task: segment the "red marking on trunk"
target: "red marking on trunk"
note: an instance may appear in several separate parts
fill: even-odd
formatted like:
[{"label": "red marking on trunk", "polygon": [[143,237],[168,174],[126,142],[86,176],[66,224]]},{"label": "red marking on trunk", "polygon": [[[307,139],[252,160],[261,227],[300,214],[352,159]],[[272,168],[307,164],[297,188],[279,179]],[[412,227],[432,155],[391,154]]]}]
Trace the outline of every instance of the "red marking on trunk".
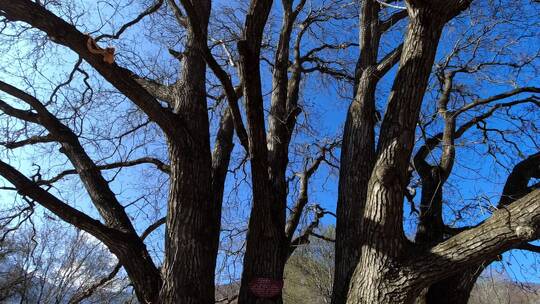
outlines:
[{"label": "red marking on trunk", "polygon": [[283,280],[277,280],[269,278],[254,278],[249,284],[249,289],[256,297],[261,298],[272,298],[277,296],[280,294],[283,287]]}]

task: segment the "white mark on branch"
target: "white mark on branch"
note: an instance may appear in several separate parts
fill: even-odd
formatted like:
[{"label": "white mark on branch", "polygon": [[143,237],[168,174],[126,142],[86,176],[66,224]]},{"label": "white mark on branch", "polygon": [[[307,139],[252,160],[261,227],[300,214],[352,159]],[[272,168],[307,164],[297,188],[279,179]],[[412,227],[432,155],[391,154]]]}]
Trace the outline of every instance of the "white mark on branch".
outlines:
[{"label": "white mark on branch", "polygon": [[518,238],[525,240],[531,240],[533,239],[535,235],[535,231],[532,227],[528,226],[518,226],[515,231]]},{"label": "white mark on branch", "polygon": [[397,9],[406,10],[406,7],[402,6],[395,5],[388,3],[384,2],[381,0],[374,0],[376,1],[383,6],[389,7]]}]

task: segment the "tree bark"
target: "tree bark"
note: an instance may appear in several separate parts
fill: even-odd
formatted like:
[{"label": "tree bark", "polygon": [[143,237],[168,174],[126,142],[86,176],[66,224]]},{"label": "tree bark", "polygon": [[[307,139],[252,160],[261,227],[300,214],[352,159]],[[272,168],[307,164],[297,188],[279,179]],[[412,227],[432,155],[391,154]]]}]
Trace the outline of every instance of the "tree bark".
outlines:
[{"label": "tree bark", "polygon": [[345,124],[340,164],[340,174],[338,190],[338,198],[336,214],[336,240],[335,271],[332,298],[332,304],[341,304],[345,303],[351,277],[358,262],[360,251],[359,241],[362,236],[361,225],[367,192],[367,187],[373,166],[375,154],[375,90],[378,79],[375,75],[380,37],[378,19],[379,5],[371,1],[362,1],[362,7],[360,32],[362,49],[357,64],[354,98],[349,108]]},{"label": "tree bark", "polygon": [[[467,304],[470,294],[478,278],[486,267],[495,260],[485,260],[487,261],[470,266],[464,272],[452,276],[435,283],[429,287],[425,296],[425,304],[436,304],[440,303],[445,304],[455,303],[460,304]],[[516,200],[519,199],[531,191],[531,188],[527,186],[531,178],[540,178],[540,153],[536,153],[517,164],[513,169],[506,182],[499,203],[499,208],[507,206]],[[443,216],[441,212],[439,216]]]},{"label": "tree bark", "polygon": [[467,304],[469,300],[471,292],[478,278],[487,265],[479,265],[479,267],[474,266],[460,274],[439,281],[429,287],[425,296],[425,304]]},{"label": "tree bark", "polygon": [[283,281],[284,262],[287,250],[285,243],[285,214],[286,208],[278,198],[270,180],[269,171],[269,153],[267,145],[261,84],[260,65],[260,51],[263,32],[273,1],[269,0],[253,0],[247,13],[244,31],[244,38],[238,42],[238,49],[240,56],[240,73],[243,81],[244,97],[246,106],[249,140],[249,146],[252,181],[253,203],[249,221],[240,291],[238,303],[242,304],[261,303],[282,303],[281,294],[271,299],[258,298],[249,288],[250,283],[255,279],[262,278],[278,281]]},{"label": "tree bark", "polygon": [[[360,258],[352,278],[347,303],[410,303],[414,297],[410,288],[406,288],[407,273],[400,271],[400,264],[409,245],[404,236],[402,222],[404,188],[406,183],[408,164],[413,145],[416,124],[421,104],[433,63],[444,20],[425,3],[409,5],[409,24],[400,63],[389,99],[386,113],[381,128],[377,152],[377,159],[369,181],[365,211],[362,219],[361,228],[365,236],[362,240]],[[399,286],[393,281],[400,277]]]},{"label": "tree bark", "polygon": [[[210,1],[200,1],[194,6],[200,24],[190,24],[182,62],[181,79],[174,88],[174,113],[182,113],[188,135],[179,134],[175,137],[168,136],[171,171],[165,249],[165,257],[162,273],[164,283],[160,295],[162,303],[174,303],[199,304],[214,303],[214,276],[220,231],[222,184],[224,177],[213,174],[213,168],[219,167],[215,162],[213,167],[209,139],[210,139],[206,97],[206,63],[200,51],[204,47],[197,44],[206,42],[206,31],[210,10]],[[203,39],[196,37],[192,29],[195,25],[202,29]],[[222,140],[230,146],[230,134],[217,139]],[[213,184],[213,177],[217,178],[217,184]],[[230,121],[226,126],[230,131]]]}]

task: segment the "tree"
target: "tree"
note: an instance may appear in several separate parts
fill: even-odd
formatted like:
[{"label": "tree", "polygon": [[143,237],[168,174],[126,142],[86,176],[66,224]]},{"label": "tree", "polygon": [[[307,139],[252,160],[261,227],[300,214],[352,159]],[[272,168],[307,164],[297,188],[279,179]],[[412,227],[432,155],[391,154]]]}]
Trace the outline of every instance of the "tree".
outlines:
[{"label": "tree", "polygon": [[293,304],[308,303],[330,303],[332,294],[332,288],[334,269],[334,247],[331,241],[335,235],[333,227],[326,227],[320,232],[310,237],[310,242],[297,249],[286,264],[285,273],[284,302]]},{"label": "tree", "polygon": [[[367,41],[362,43],[359,64],[362,68],[355,100],[350,107],[343,140],[340,187],[336,243],[336,272],[334,288],[334,303],[345,303],[345,289],[350,286],[347,303],[411,303],[421,290],[462,269],[478,270],[474,262],[491,258],[518,244],[520,239],[527,240],[514,231],[506,242],[499,232],[493,232],[493,228],[501,224],[503,211],[496,213],[483,224],[449,238],[443,238],[443,229],[441,200],[442,187],[452,168],[455,155],[455,140],[467,129],[491,115],[498,108],[524,103],[537,104],[536,97],[495,105],[494,108],[464,124],[461,129],[456,130],[456,122],[460,114],[477,106],[492,103],[524,92],[537,93],[538,87],[523,87],[484,99],[479,98],[453,111],[447,108],[451,92],[461,92],[452,86],[452,79],[457,72],[471,73],[475,70],[467,66],[443,73],[445,80],[438,104],[438,114],[445,119],[445,131],[431,139],[429,144],[418,151],[416,161],[424,159],[433,147],[441,143],[442,155],[437,165],[427,167],[415,161],[415,168],[421,177],[422,197],[419,230],[414,244],[405,238],[403,228],[403,202],[410,179],[409,160],[412,151],[419,114],[440,39],[444,26],[471,4],[466,1],[424,3],[420,1],[406,1],[409,22],[400,60],[389,96],[386,112],[379,130],[377,145],[374,141],[374,88],[379,78],[372,71],[376,66],[378,43],[383,28],[379,19],[380,5],[373,1],[362,1],[361,36]],[[432,301],[439,303],[446,300],[453,301],[438,290],[433,292]],[[526,198],[532,202],[537,201],[538,192],[533,192]],[[525,178],[525,188],[519,191],[523,194],[531,191],[527,186],[529,178]],[[490,245],[489,237],[498,239],[496,249]],[[344,174],[345,169],[363,165]],[[461,277],[456,283],[471,282]],[[361,84],[370,85],[372,89],[360,88]],[[474,39],[466,42],[474,45]],[[361,66],[370,58],[369,64]],[[359,191],[356,195],[351,191]]]},{"label": "tree", "polygon": [[[472,2],[475,9],[515,7],[531,11],[535,5],[525,1],[511,5],[486,1],[360,1],[356,4],[338,0],[315,2],[283,0],[277,9],[282,25],[273,25],[272,0],[225,4],[211,1],[159,0],[134,13],[130,2],[105,1],[106,9],[98,4],[93,18],[83,14],[87,1],[0,1],[6,53],[31,50],[27,56],[14,56],[23,68],[5,64],[6,76],[0,82],[4,98],[0,100],[8,159],[0,161],[0,174],[10,185],[3,188],[18,194],[19,215],[39,204],[64,221],[94,236],[109,248],[125,270],[141,303],[214,303],[215,271],[219,254],[225,192],[231,162],[237,161],[250,181],[241,189],[249,191],[250,209],[244,243],[238,251],[243,257],[238,303],[281,303],[281,295],[261,300],[249,286],[260,281],[281,286],[286,262],[298,245],[307,243],[322,217],[330,212],[310,202],[310,180],[321,166],[337,171],[335,149],[340,148],[334,283],[332,303],[411,303],[426,289],[442,284],[451,291],[451,283],[440,281],[468,271],[510,249],[525,245],[537,237],[540,192],[529,187],[531,178],[539,177],[536,169],[524,174],[517,165],[503,192],[501,208],[488,219],[468,229],[445,229],[442,191],[455,163],[456,142],[472,125],[489,134],[486,122],[498,109],[517,109],[532,104],[537,112],[539,87],[517,76],[511,90],[495,81],[484,87],[498,92],[485,98],[464,89],[468,80],[457,86],[458,74],[471,74],[491,65],[516,74],[525,69],[534,77],[538,50],[512,49],[490,61],[475,46],[475,39],[465,41],[438,66],[433,66],[451,38],[449,25],[462,30],[458,21],[490,25],[467,14]],[[315,130],[315,123],[299,115],[309,109],[301,100],[313,72],[353,92],[342,136],[321,139],[318,134],[300,133],[302,123]],[[418,175],[422,189],[419,224],[415,242],[406,239],[403,224],[404,203],[413,177]],[[152,31],[147,40],[135,34],[111,64],[87,45],[106,41],[128,41],[130,28],[145,25]],[[60,180],[75,173],[94,212],[75,205]],[[117,177],[126,168],[151,165],[159,170],[126,194],[123,190],[130,176]],[[13,159],[23,159],[22,149],[51,156],[48,162],[38,159],[31,175],[28,165],[17,169]],[[149,250],[148,235],[166,222],[163,254]],[[539,22],[535,16],[523,19],[524,31],[517,41],[527,42]],[[436,114],[429,116],[428,92],[436,92],[435,82],[441,83]],[[66,69],[66,58],[51,56],[51,43],[62,48],[57,54],[76,56],[74,67]],[[383,83],[390,84],[384,117],[379,114]],[[517,31],[495,32],[490,41],[512,40]],[[359,14],[359,43],[346,30]],[[57,73],[40,69],[48,60],[61,63]],[[300,225],[310,204],[314,212],[309,223]],[[149,47],[153,54],[144,58],[135,46]],[[361,50],[353,60],[346,51],[357,44]],[[537,153],[536,136],[531,136],[532,153]],[[425,133],[443,125],[441,135]],[[415,150],[416,137],[425,139],[422,146]],[[166,212],[161,213],[160,201],[167,201]],[[536,163],[536,154],[522,161]],[[426,156],[435,154],[441,157],[435,162]],[[7,226],[19,217],[7,217]],[[524,53],[522,61],[515,61],[518,53]],[[502,21],[497,13],[491,19]]]},{"label": "tree", "polygon": [[[269,139],[277,141],[267,150],[259,68],[262,34],[272,1],[252,2],[238,49],[238,59],[230,57],[225,62],[239,67],[241,82],[237,88],[207,43],[211,1],[188,2],[158,1],[111,33],[97,36],[94,41],[99,42],[105,38],[118,39],[130,28],[149,15],[163,13],[165,20],[174,22],[173,34],[175,42],[169,46],[169,53],[181,64],[170,85],[148,77],[143,77],[115,62],[107,62],[94,50],[88,48],[90,36],[77,27],[78,17],[63,8],[78,8],[74,1],[66,5],[55,2],[0,2],[6,36],[22,42],[28,27],[46,43],[52,42],[73,51],[78,58],[66,81],[54,86],[49,101],[38,98],[37,87],[29,77],[21,77],[28,86],[25,90],[2,80],[1,89],[10,100],[1,102],[0,107],[7,119],[4,127],[8,135],[3,145],[10,150],[37,145],[58,144],[61,160],[74,166],[50,178],[44,179],[39,167],[31,179],[6,162],[0,162],[0,173],[12,186],[5,189],[15,191],[31,205],[38,203],[64,221],[94,236],[106,245],[127,272],[140,302],[149,303],[212,303],[214,299],[214,277],[220,232],[221,208],[225,180],[233,147],[233,133],[235,129],[242,147],[250,154],[253,195],[253,207],[245,257],[240,301],[254,301],[246,286],[253,278],[262,277],[281,280],[285,261],[290,254],[290,245],[304,240],[305,236],[295,240],[294,235],[307,202],[307,182],[322,162],[329,163],[333,160],[332,151],[339,142],[334,140],[318,146],[318,156],[305,162],[300,179],[302,184],[295,210],[286,225],[285,216],[287,201],[285,188],[288,144],[300,109],[298,105],[300,80],[303,74],[317,70],[304,71],[302,63],[318,59],[317,53],[327,49],[341,50],[349,45],[324,45],[301,56],[300,49],[302,37],[311,25],[336,18],[323,9],[309,12],[303,21],[303,29],[297,33],[295,74],[287,81],[289,42],[293,25],[305,2],[292,9],[292,1],[285,12],[289,19],[282,29],[284,37],[276,57],[275,82],[278,87],[271,111],[274,115]],[[113,192],[114,175],[107,178],[103,171],[126,168],[150,163],[168,175],[166,230],[163,265],[158,269],[144,241],[145,233],[140,234],[125,209],[132,204],[121,204],[123,197]],[[88,105],[95,108],[106,105],[106,96],[94,96],[94,87],[83,61],[87,63],[117,91],[131,101],[137,110],[118,102],[117,107],[136,113],[126,116],[110,110],[105,120],[128,123],[128,129],[88,129],[82,125]],[[122,158],[112,163],[99,163],[92,158],[108,159],[101,150],[122,151],[125,140],[133,140],[153,132],[167,144],[168,161],[146,156],[135,159]],[[92,204],[104,222],[100,221],[60,199],[60,187],[50,187],[69,174],[77,174]],[[212,70],[224,92],[223,97],[215,97],[217,104],[226,97],[229,106],[220,112],[220,120],[211,150],[210,124],[207,101],[207,66]],[[238,99],[243,96],[249,134],[243,124]],[[138,154],[137,147],[153,144],[151,139],[131,147],[126,155]],[[144,69],[145,61],[139,60],[142,72],[152,74],[160,71]],[[151,231],[165,221],[160,218],[145,231]],[[71,113],[65,117],[61,113],[66,105]],[[64,89],[75,96],[58,96]],[[93,116],[94,127],[104,118]],[[82,84],[74,81],[75,75],[82,75]],[[136,115],[138,110],[145,115],[141,122]],[[123,6],[113,6],[113,16]],[[149,200],[147,194],[134,202]],[[183,48],[182,52],[175,51],[175,44]],[[222,41],[223,49],[228,54],[228,46]],[[99,87],[99,94],[107,93],[106,89]],[[92,134],[88,140],[79,133]],[[111,141],[111,145],[103,144],[103,139]],[[77,92],[77,84],[83,87]]]},{"label": "tree", "polygon": [[2,275],[0,282],[0,300],[7,303],[81,303],[84,299],[102,303],[106,302],[117,303],[129,301],[133,296],[126,291],[129,282],[125,277],[107,281],[97,285],[100,279],[112,271],[115,275],[118,271],[115,266],[116,262],[102,244],[84,232],[72,228],[51,217],[41,225],[32,222],[23,224],[17,234],[8,234],[1,246],[0,257],[0,271]]}]

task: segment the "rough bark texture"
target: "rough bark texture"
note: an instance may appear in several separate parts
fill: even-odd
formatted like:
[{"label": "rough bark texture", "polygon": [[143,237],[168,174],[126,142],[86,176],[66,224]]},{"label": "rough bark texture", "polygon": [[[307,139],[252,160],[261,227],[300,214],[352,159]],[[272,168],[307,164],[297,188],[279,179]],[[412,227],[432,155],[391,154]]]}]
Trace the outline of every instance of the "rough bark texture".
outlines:
[{"label": "rough bark texture", "polygon": [[409,2],[409,24],[399,65],[392,90],[389,97],[388,105],[381,128],[375,165],[368,184],[366,205],[361,225],[365,238],[362,239],[360,258],[351,282],[347,303],[409,303],[413,298],[410,292],[402,292],[407,275],[399,270],[403,257],[409,246],[404,236],[402,228],[402,207],[409,159],[412,149],[416,124],[421,104],[436,51],[438,42],[445,21],[440,11],[434,11],[430,5]]},{"label": "rough bark texture", "polygon": [[246,106],[249,140],[249,150],[251,158],[251,168],[253,195],[253,204],[249,221],[240,292],[238,302],[242,304],[247,303],[281,303],[281,295],[275,299],[259,299],[249,289],[249,283],[258,278],[267,278],[275,280],[283,280],[284,258],[286,254],[285,239],[285,206],[278,198],[270,180],[269,171],[269,153],[267,145],[264,117],[260,70],[260,51],[263,31],[272,5],[272,1],[264,0],[256,0],[251,3],[246,19],[244,31],[244,39],[238,42],[238,48],[240,56],[240,73],[243,81],[244,95]]},{"label": "rough bark texture", "polygon": [[[273,2],[269,0],[251,0],[242,38],[238,43],[240,86],[244,97],[248,130],[244,127],[238,101],[240,95],[234,87],[230,77],[216,60],[207,44],[211,1],[181,0],[183,10],[173,1],[168,1],[180,26],[185,27],[185,50],[182,54],[180,79],[170,87],[140,77],[115,63],[108,64],[85,47],[88,37],[35,1],[24,0],[14,1],[0,0],[0,12],[7,20],[24,22],[46,33],[54,42],[70,48],[89,64],[163,130],[169,147],[170,166],[158,163],[170,176],[165,252],[161,277],[144,244],[145,233],[139,236],[124,209],[100,172],[103,168],[94,163],[75,134],[34,97],[0,81],[0,90],[24,102],[32,111],[20,110],[0,100],[0,110],[18,120],[42,126],[48,135],[25,141],[43,143],[57,142],[79,176],[103,223],[69,206],[6,163],[0,160],[0,174],[19,190],[19,194],[34,200],[65,221],[95,236],[115,254],[126,271],[141,303],[214,303],[214,274],[218,249],[223,190],[236,130],[240,143],[249,151],[253,192],[253,203],[248,228],[239,303],[282,303],[281,294],[272,299],[257,298],[249,289],[250,282],[258,278],[282,281],[285,262],[297,245],[309,242],[309,234],[324,214],[322,209],[316,211],[315,219],[300,236],[294,238],[302,213],[308,202],[308,180],[324,158],[325,149],[300,175],[300,194],[286,222],[287,188],[286,175],[290,142],[300,109],[298,105],[299,89],[303,71],[300,52],[301,38],[311,20],[306,19],[299,30],[291,63],[290,43],[296,19],[306,1],[282,0],[283,21],[273,66],[271,103],[267,135],[261,82],[260,57],[264,30]],[[381,1],[363,0],[361,4],[360,35],[361,49],[356,68],[353,99],[347,114],[343,139],[337,213],[336,270],[332,303],[412,303],[423,289],[427,303],[465,303],[480,271],[502,252],[538,238],[540,206],[540,190],[533,192],[528,186],[529,179],[540,176],[538,153],[519,164],[509,178],[500,202],[501,208],[482,224],[447,239],[442,213],[443,186],[454,162],[454,140],[483,117],[476,117],[455,131],[456,115],[473,107],[518,94],[523,91],[538,92],[538,88],[523,88],[472,103],[452,114],[447,109],[453,74],[447,75],[437,109],[445,123],[444,132],[427,142],[413,160],[423,183],[419,226],[415,245],[406,240],[403,231],[403,200],[418,117],[443,26],[469,5],[469,0],[406,0],[407,10],[395,13],[384,21],[379,20]],[[206,66],[212,70],[223,86],[229,105],[222,116],[213,152],[211,148],[206,92]],[[379,134],[379,142],[375,142],[375,94],[377,82],[399,59],[399,65]],[[408,14],[410,20],[404,44],[379,61],[379,44],[383,33]],[[426,162],[426,155],[441,142],[443,151],[440,162],[434,166]],[[152,8],[153,13],[163,4],[160,0]],[[163,107],[158,99],[167,102],[170,107]]]},{"label": "rough bark texture", "polygon": [[[345,124],[341,154],[341,166],[338,193],[336,231],[336,249],[335,269],[332,298],[332,304],[339,304],[345,303],[351,276],[358,261],[362,234],[361,227],[361,220],[367,195],[367,187],[373,166],[375,154],[375,134],[374,127],[376,122],[375,91],[378,81],[397,61],[401,50],[400,46],[379,63],[378,59],[380,38],[383,32],[388,29],[379,19],[380,6],[373,1],[361,1],[360,30],[360,41],[361,51],[357,63],[355,74],[354,98],[349,108]],[[396,22],[406,16],[400,13],[390,17]]]},{"label": "rough bark texture", "polygon": [[358,241],[361,237],[360,221],[362,217],[367,191],[367,185],[373,165],[374,152],[375,87],[378,79],[372,76],[377,58],[378,41],[374,42],[375,46],[368,49],[369,54],[361,55],[359,67],[361,74],[355,94],[356,96],[351,105],[348,112],[343,137],[343,144],[341,156],[341,166],[339,184],[339,193],[336,213],[337,217],[336,234],[341,236],[336,241],[336,248],[335,273],[332,304],[345,303],[346,294],[349,286],[350,278],[358,261],[359,251]]},{"label": "rough bark texture", "polygon": [[[104,63],[99,55],[91,54],[86,46],[88,37],[38,3],[30,1],[0,1],[0,9],[5,17],[11,21],[22,21],[46,33],[54,42],[68,47],[84,59],[108,81],[159,125],[168,138],[170,164],[166,171],[171,174],[167,221],[166,254],[163,269],[163,281],[142,240],[136,233],[131,222],[97,167],[86,153],[74,133],[52,116],[42,104],[28,95],[4,84],[1,89],[29,104],[38,114],[28,114],[4,104],[0,106],[18,118],[30,122],[40,124],[50,132],[50,139],[62,143],[61,151],[69,158],[105,223],[101,223],[70,207],[45,191],[7,164],[2,163],[1,174],[17,186],[25,189],[25,193],[69,223],[92,234],[105,243],[118,258],[132,282],[140,303],[214,303],[214,272],[218,246],[221,211],[221,203],[226,172],[232,149],[233,119],[229,110],[225,111],[216,140],[216,145],[212,156],[210,150],[210,140],[206,96],[206,66],[200,41],[206,42],[206,29],[210,12],[210,1],[199,1],[191,3],[198,20],[194,28],[188,25],[186,47],[182,63],[180,79],[175,86],[168,87],[165,95],[161,85],[142,80],[129,70],[118,65]],[[156,98],[163,99],[172,106],[172,110],[162,107]],[[159,1],[152,8],[152,12],[156,11],[164,1]],[[196,39],[194,32],[204,36]]]},{"label": "rough bark texture", "polygon": [[[214,275],[220,226],[221,204],[216,201],[209,189],[212,189],[212,162],[209,139],[209,127],[206,97],[206,63],[197,44],[201,41],[194,36],[193,31],[189,30],[182,63],[181,79],[175,87],[174,112],[184,115],[188,136],[184,138],[169,138],[169,156],[171,164],[171,171],[165,249],[165,259],[162,271],[164,283],[161,293],[161,302],[166,303],[214,303]],[[195,7],[200,24],[190,25],[202,28],[205,36],[210,12],[210,1],[199,1]]]}]

